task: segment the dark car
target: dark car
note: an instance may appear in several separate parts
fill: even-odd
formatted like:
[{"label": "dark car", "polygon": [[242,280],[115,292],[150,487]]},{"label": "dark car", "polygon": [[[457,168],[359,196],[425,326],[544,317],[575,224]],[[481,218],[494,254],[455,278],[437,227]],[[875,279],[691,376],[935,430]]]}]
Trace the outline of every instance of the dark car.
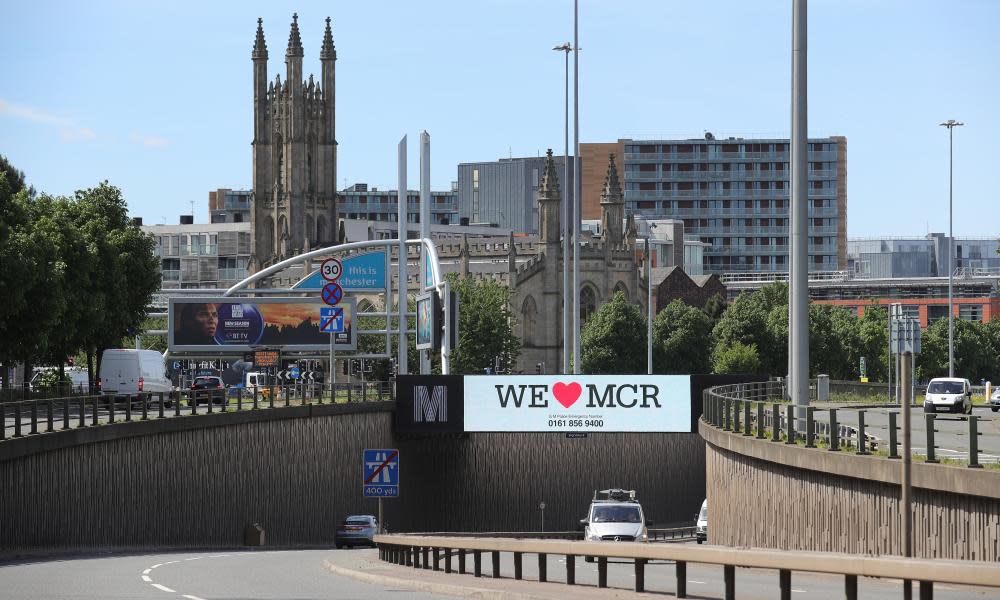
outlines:
[{"label": "dark car", "polygon": [[378,526],[376,517],[371,515],[353,515],[345,518],[337,527],[334,540],[336,548],[341,548],[344,546],[355,546],[360,545],[375,546],[373,538],[378,531]]},{"label": "dark car", "polygon": [[221,377],[215,376],[197,376],[191,386],[191,395],[190,404],[195,407],[200,403],[211,401],[213,403],[224,403],[226,394],[225,385]]}]

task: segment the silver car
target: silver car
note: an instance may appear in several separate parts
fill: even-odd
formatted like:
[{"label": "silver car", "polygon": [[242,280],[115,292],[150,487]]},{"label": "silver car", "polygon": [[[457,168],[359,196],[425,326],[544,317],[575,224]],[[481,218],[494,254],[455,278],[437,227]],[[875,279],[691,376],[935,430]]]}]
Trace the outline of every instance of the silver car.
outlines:
[{"label": "silver car", "polygon": [[355,546],[359,545],[376,546],[373,539],[378,531],[378,525],[376,517],[372,515],[352,515],[347,517],[337,526],[334,539],[336,548],[341,548],[344,546]]},{"label": "silver car", "polygon": [[[647,525],[652,524],[645,517],[642,507],[636,499],[634,490],[609,489],[609,490],[596,491],[586,518],[580,521],[584,534],[584,541],[639,541],[644,542],[648,541]],[[592,557],[585,557],[586,562],[592,562]]]},{"label": "silver car", "polygon": [[988,404],[993,412],[997,412],[1000,408],[1000,386],[993,388],[993,392],[988,400]]}]

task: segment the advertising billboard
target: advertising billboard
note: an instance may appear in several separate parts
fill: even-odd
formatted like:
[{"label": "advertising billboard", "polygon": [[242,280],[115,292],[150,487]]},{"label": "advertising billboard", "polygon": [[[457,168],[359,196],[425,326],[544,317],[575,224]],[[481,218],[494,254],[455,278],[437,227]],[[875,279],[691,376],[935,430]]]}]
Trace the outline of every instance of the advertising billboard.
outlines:
[{"label": "advertising billboard", "polygon": [[692,402],[689,375],[554,375],[550,376],[465,376],[464,381],[464,428],[468,432],[692,432]]},{"label": "advertising billboard", "polygon": [[437,322],[437,316],[440,310],[440,302],[436,292],[430,292],[416,296],[416,338],[415,347],[419,350],[427,349],[436,350],[440,348],[440,328]]},{"label": "advertising billboard", "polygon": [[[261,347],[279,349],[283,351],[329,351],[331,334],[320,332],[320,309],[326,306],[317,298],[287,298],[175,297],[170,299],[168,311],[168,345],[171,352],[222,353],[248,352]],[[344,332],[334,334],[335,350],[355,350],[356,342],[353,328],[354,302],[346,299],[336,306],[344,309]]]}]

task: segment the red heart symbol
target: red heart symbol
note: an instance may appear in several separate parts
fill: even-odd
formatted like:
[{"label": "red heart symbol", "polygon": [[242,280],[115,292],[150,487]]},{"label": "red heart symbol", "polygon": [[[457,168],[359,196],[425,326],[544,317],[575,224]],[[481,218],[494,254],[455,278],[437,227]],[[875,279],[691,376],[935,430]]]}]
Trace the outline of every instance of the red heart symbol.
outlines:
[{"label": "red heart symbol", "polygon": [[556,382],[551,390],[557,401],[566,408],[572,406],[580,397],[582,390],[581,385],[575,382],[569,384],[565,384],[561,382]]}]

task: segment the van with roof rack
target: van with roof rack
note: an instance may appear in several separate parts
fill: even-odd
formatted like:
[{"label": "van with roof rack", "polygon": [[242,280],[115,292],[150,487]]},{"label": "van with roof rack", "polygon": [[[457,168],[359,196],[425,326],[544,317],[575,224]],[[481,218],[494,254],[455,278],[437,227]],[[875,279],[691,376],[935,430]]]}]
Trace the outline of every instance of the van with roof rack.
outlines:
[{"label": "van with roof rack", "polygon": [[[636,491],[618,488],[595,491],[586,519],[580,520],[580,525],[584,532],[584,541],[611,541],[618,542],[633,541],[648,542],[647,526],[652,525],[651,521],[647,520],[641,505],[636,498]],[[592,562],[592,557],[586,557],[587,562]]]}]

